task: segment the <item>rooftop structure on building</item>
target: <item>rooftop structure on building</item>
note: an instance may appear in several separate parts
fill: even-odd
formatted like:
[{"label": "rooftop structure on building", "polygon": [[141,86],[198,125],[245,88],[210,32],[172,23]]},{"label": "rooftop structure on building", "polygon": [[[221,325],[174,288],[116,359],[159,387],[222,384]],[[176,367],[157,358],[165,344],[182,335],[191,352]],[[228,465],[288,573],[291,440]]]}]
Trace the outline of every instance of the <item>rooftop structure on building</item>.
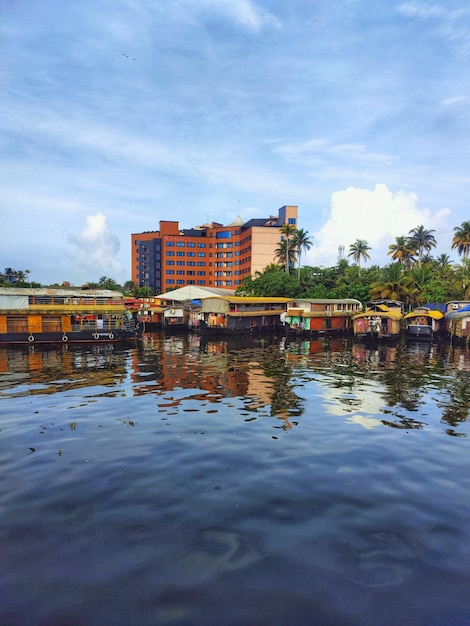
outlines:
[{"label": "rooftop structure on building", "polygon": [[216,222],[207,223],[190,228],[181,228],[178,221],[163,220],[159,222],[159,230],[132,234],[132,281],[140,287],[149,286],[155,295],[190,285],[208,288],[220,288],[234,291],[241,286],[245,278],[258,272],[262,272],[267,265],[277,262],[276,252],[283,238],[281,228],[285,223],[298,227],[298,207],[294,205],[285,205],[278,210],[278,215],[252,219],[246,222],[238,215],[235,220],[226,225]]}]

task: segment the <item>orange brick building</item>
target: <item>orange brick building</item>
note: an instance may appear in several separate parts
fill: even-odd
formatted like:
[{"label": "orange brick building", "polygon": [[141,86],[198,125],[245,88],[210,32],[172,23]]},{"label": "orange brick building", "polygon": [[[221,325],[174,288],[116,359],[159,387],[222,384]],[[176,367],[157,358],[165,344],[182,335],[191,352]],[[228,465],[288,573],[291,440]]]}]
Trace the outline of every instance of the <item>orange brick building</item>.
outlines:
[{"label": "orange brick building", "polygon": [[188,285],[196,285],[202,287],[216,287],[235,290],[240,287],[245,277],[261,271],[271,263],[276,262],[275,251],[281,241],[280,226],[288,223],[298,228],[298,206],[286,205],[279,209],[278,216],[251,220],[244,222],[239,218],[226,226],[218,223],[205,224],[189,229],[180,229],[178,221],[160,221],[160,230],[132,234],[132,280],[137,286],[150,286],[154,294],[162,293]]}]

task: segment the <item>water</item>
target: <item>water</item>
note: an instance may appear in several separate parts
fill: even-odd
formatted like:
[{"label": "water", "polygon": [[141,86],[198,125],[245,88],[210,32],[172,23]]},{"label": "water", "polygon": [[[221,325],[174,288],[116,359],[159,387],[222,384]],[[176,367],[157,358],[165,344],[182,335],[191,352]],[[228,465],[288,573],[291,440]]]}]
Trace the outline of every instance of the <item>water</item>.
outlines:
[{"label": "water", "polygon": [[470,625],[470,453],[470,351],[445,345],[362,346],[349,340],[314,341],[286,344],[283,340],[203,343],[195,336],[167,337],[154,333],[132,346],[0,348],[0,624],[5,625],[287,624],[395,624]]}]

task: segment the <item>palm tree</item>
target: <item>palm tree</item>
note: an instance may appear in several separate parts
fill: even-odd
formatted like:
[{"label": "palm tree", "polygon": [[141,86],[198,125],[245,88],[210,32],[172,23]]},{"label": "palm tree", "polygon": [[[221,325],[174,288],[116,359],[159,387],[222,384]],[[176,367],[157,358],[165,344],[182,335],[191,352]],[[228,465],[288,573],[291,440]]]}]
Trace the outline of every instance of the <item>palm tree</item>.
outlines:
[{"label": "palm tree", "polygon": [[457,248],[459,253],[465,260],[468,259],[470,251],[470,221],[464,221],[460,227],[454,227],[454,236],[452,240],[452,244],[451,249]]},{"label": "palm tree", "polygon": [[286,273],[289,273],[289,268],[292,263],[295,262],[295,250],[292,245],[293,255],[291,252],[291,240],[293,236],[297,229],[293,224],[285,223],[280,228],[280,232],[284,237],[281,242],[281,244],[285,242],[285,269]]},{"label": "palm tree", "polygon": [[347,257],[352,257],[354,262],[360,267],[361,258],[365,260],[370,260],[370,256],[367,252],[372,249],[368,245],[367,241],[361,239],[357,239],[354,243],[350,245],[350,251]]},{"label": "palm tree", "polygon": [[293,235],[293,246],[296,251],[297,256],[298,268],[298,277],[300,280],[300,271],[301,255],[302,251],[308,251],[312,245],[312,241],[309,237],[307,231],[303,229],[297,229]]},{"label": "palm tree", "polygon": [[281,241],[278,246],[274,251],[275,257],[284,266],[286,271],[288,272],[291,265],[295,263],[295,250],[293,246],[289,245],[289,240],[286,238]]},{"label": "palm tree", "polygon": [[411,272],[411,276],[415,284],[415,301],[417,305],[422,304],[422,299],[421,295],[425,289],[428,284],[432,281],[434,274],[432,267],[428,264],[423,264],[425,265],[415,267]]},{"label": "palm tree", "polygon": [[383,269],[382,280],[370,284],[370,295],[371,299],[387,299],[398,300],[407,304],[412,300],[415,294],[415,287],[413,279],[403,271],[403,266],[398,262],[388,266]]},{"label": "palm tree", "polygon": [[430,252],[433,247],[436,247],[437,243],[433,234],[436,230],[432,229],[426,230],[423,225],[421,225],[409,231],[411,247],[418,253],[418,262],[421,266],[424,252]]},{"label": "palm tree", "polygon": [[404,236],[399,236],[395,238],[395,242],[396,243],[389,245],[389,252],[386,254],[391,255],[392,260],[396,261],[402,264],[405,268],[410,269],[414,262],[414,258],[413,255],[414,251],[411,245],[409,238]]}]

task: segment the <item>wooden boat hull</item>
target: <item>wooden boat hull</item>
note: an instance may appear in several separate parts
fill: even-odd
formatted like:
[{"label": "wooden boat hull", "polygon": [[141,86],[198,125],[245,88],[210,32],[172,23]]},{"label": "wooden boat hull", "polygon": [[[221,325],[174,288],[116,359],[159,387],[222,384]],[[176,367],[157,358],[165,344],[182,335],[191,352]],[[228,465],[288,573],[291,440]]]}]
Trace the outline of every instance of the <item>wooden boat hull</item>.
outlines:
[{"label": "wooden boat hull", "polygon": [[409,324],[406,328],[407,337],[413,340],[430,340],[434,337],[434,332],[431,326],[426,324]]},{"label": "wooden boat hull", "polygon": [[87,330],[64,332],[39,332],[35,333],[27,332],[18,333],[12,332],[0,334],[0,345],[17,344],[31,345],[42,344],[92,343],[117,342],[133,340],[137,337],[134,332],[120,329],[106,330],[92,330]]}]

